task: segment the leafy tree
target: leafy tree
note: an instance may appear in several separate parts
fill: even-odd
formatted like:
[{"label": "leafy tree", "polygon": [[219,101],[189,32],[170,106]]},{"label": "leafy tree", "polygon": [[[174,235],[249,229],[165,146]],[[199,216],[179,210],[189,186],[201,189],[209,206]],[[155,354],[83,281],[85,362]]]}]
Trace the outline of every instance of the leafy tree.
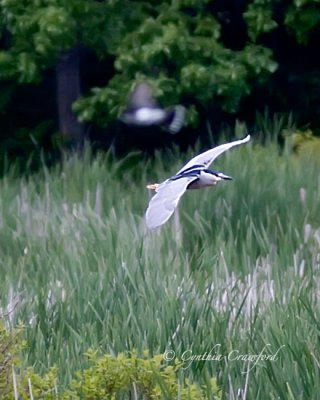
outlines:
[{"label": "leafy tree", "polygon": [[299,44],[307,45],[311,35],[317,30],[319,31],[320,23],[320,19],[319,0],[293,0],[289,2],[281,0],[254,0],[248,5],[248,9],[244,14],[249,26],[249,34],[252,39],[255,40],[263,33],[269,32],[275,28],[280,24],[284,24],[288,30],[289,34],[293,35]]},{"label": "leafy tree", "polygon": [[[208,112],[214,102],[230,113],[236,111],[242,98],[250,93],[252,86],[258,81],[263,81],[278,67],[272,58],[272,51],[260,45],[248,42],[238,51],[226,47],[221,39],[221,25],[217,18],[209,11],[210,1],[175,0],[154,2],[146,17],[138,26],[127,30],[125,34],[117,40],[117,46],[110,48],[115,57],[116,72],[106,88],[94,88],[90,95],[78,101],[74,107],[83,121],[98,121],[103,126],[116,117],[121,111],[128,92],[135,82],[147,77],[155,88],[156,94],[165,106],[182,101],[203,108]],[[189,119],[192,123],[196,121],[196,108],[190,107]]]},{"label": "leafy tree", "polygon": [[[230,113],[238,112],[244,100],[253,92],[253,104],[265,102],[267,93],[270,103],[280,103],[285,108],[295,108],[307,113],[308,108],[317,111],[320,121],[320,78],[317,67],[308,61],[312,57],[318,43],[320,19],[319,0],[166,0],[162,1],[96,0],[0,0],[0,112],[5,113],[12,102],[19,87],[29,85],[33,88],[40,83],[48,70],[55,71],[58,119],[60,132],[71,134],[76,143],[81,143],[85,135],[85,125],[78,122],[71,110],[71,105],[81,121],[98,123],[105,127],[115,120],[124,106],[129,92],[138,81],[147,78],[154,87],[156,96],[165,106],[181,102],[189,107],[189,123],[196,125],[199,111],[209,118],[213,109],[218,108]],[[84,83],[82,69],[86,61],[85,56],[86,49],[91,49],[101,61],[111,56],[114,60],[114,69],[105,70],[104,83],[93,83],[89,94]],[[296,104],[291,103],[294,96],[288,95],[288,87],[304,92],[301,88],[307,87],[307,94]],[[287,86],[283,82],[283,77],[287,77]]]},{"label": "leafy tree", "polygon": [[255,0],[250,2],[244,16],[248,25],[248,33],[251,39],[272,48],[279,66],[276,74],[268,80],[268,85],[266,85],[265,92],[269,92],[270,101],[277,104],[278,110],[293,111],[303,124],[312,122],[314,129],[320,128],[320,62],[317,56],[320,36],[320,15],[319,0],[293,0],[289,1],[279,0]]},{"label": "leafy tree", "polygon": [[[261,88],[255,95],[272,104],[276,104],[283,109],[303,110],[307,117],[311,101],[313,110],[318,110],[320,118],[320,77],[308,63],[301,67],[301,61],[293,59],[299,53],[304,62],[307,55],[315,50],[310,43],[314,41],[318,44],[320,20],[319,0],[294,0],[289,2],[281,0],[212,1],[174,0],[153,2],[147,17],[137,26],[127,30],[117,42],[117,46],[110,48],[115,57],[116,72],[107,87],[94,88],[90,95],[76,102],[74,106],[82,121],[97,121],[102,125],[106,125],[120,113],[128,92],[136,82],[147,76],[153,85],[157,96],[164,105],[180,102],[189,104],[189,122],[197,123],[197,111],[203,110],[207,117],[216,106],[230,113],[238,112],[242,100],[250,95],[253,89]],[[292,101],[289,90],[296,91],[301,90],[301,86],[311,90],[300,102]],[[237,36],[243,37],[240,41]],[[275,79],[269,79],[274,75]]]},{"label": "leafy tree", "polygon": [[156,399],[173,398],[205,400],[209,398],[213,400],[221,399],[222,392],[218,385],[215,377],[209,378],[204,386],[181,378],[182,364],[174,361],[171,365],[166,363],[161,354],[150,356],[148,351],[145,351],[143,357],[139,357],[136,351],[127,354],[119,353],[116,357],[108,354],[100,355],[92,349],[86,353],[90,366],[76,373],[68,388],[61,388],[59,384],[57,367],[53,367],[45,374],[40,375],[31,367],[25,367],[21,361],[21,354],[24,344],[22,337],[23,328],[19,327],[10,332],[5,328],[0,314],[0,395],[2,400],[17,398],[27,400],[34,398],[52,400],[59,398],[65,400],[82,399],[97,399],[130,398],[134,397]]},{"label": "leafy tree", "polygon": [[56,0],[1,0],[0,28],[2,28],[2,51],[0,51],[0,79],[11,83],[1,97],[0,104],[4,108],[10,99],[10,95],[17,84],[35,84],[40,82],[44,71],[51,67],[56,69],[57,95],[59,118],[59,127],[62,132],[71,134],[76,142],[81,142],[84,136],[84,125],[78,123],[71,110],[71,104],[82,94],[80,68],[83,48],[92,48],[101,57],[108,53],[108,46],[112,45],[110,37],[116,40],[117,36],[122,35],[122,31],[135,24],[140,10],[140,6],[135,6],[133,11],[122,1],[103,1],[71,0],[67,2]]}]

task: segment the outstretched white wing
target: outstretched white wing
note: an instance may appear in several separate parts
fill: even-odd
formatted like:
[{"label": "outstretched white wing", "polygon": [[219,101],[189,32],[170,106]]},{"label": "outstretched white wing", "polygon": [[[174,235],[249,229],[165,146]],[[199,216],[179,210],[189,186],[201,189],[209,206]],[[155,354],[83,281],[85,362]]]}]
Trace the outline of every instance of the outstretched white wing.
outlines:
[{"label": "outstretched white wing", "polygon": [[205,167],[207,168],[219,155],[233,147],[247,142],[250,140],[250,135],[247,135],[244,139],[238,140],[228,143],[223,144],[207,151],[193,158],[176,173],[178,174],[187,169],[196,165],[200,165]]},{"label": "outstretched white wing", "polygon": [[172,181],[168,180],[159,186],[156,193],[152,198],[149,203],[148,208],[146,212],[146,224],[149,229],[154,229],[160,226],[166,222],[171,216],[174,212],[176,208],[181,197],[187,189],[188,185],[199,177],[193,175],[180,178]]}]

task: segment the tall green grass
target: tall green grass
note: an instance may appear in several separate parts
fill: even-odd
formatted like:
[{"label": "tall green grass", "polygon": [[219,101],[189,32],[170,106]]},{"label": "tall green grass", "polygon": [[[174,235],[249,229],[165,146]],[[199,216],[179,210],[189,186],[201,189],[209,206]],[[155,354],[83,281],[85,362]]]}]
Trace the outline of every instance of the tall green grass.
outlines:
[{"label": "tall green grass", "polygon": [[[317,399],[320,391],[319,369],[320,365],[319,337],[320,331],[320,216],[319,212],[320,190],[319,164],[314,160],[280,155],[277,146],[260,147],[254,140],[251,144],[230,150],[216,161],[214,167],[234,177],[234,181],[221,183],[215,188],[188,192],[182,200],[177,213],[160,231],[148,232],[144,224],[144,214],[150,195],[145,188],[146,183],[163,180],[179,169],[191,154],[158,154],[154,161],[144,161],[137,155],[132,155],[121,161],[112,161],[105,154],[92,157],[89,150],[81,160],[75,156],[67,158],[62,164],[49,171],[45,168],[32,177],[17,179],[9,171],[0,182],[0,312],[9,324],[24,323],[26,340],[25,363],[34,365],[40,372],[55,364],[59,368],[61,386],[69,382],[75,370],[84,368],[87,364],[83,353],[90,347],[114,354],[135,348],[139,353],[146,349],[152,354],[173,351],[177,359],[184,361],[184,376],[201,383],[216,375],[225,399]],[[270,355],[278,351],[276,359],[249,363],[245,357],[263,352]],[[190,361],[190,355],[216,355],[216,360]]]}]

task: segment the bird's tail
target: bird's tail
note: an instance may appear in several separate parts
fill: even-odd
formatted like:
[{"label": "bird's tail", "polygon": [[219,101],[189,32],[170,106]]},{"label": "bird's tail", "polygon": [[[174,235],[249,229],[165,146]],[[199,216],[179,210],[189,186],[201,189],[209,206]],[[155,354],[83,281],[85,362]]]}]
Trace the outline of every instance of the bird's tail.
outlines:
[{"label": "bird's tail", "polygon": [[186,111],[184,106],[179,105],[177,105],[173,107],[172,112],[172,117],[168,125],[167,126],[168,131],[172,134],[175,134],[179,132],[183,125],[184,124]]}]

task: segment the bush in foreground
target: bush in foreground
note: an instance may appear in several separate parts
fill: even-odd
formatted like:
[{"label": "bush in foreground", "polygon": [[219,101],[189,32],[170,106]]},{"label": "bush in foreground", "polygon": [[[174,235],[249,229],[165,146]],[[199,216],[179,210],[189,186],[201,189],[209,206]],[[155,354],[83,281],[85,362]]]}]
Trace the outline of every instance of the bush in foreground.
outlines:
[{"label": "bush in foreground", "polygon": [[162,355],[156,355],[150,359],[146,351],[145,358],[140,358],[135,351],[128,354],[121,353],[116,356],[108,355],[98,356],[96,351],[91,350],[86,354],[91,365],[89,368],[77,373],[69,388],[59,394],[57,382],[57,369],[53,368],[46,374],[41,376],[34,372],[33,368],[21,369],[18,356],[22,346],[20,336],[21,328],[9,333],[1,323],[0,328],[0,396],[2,400],[17,399],[68,399],[114,399],[118,398],[151,399],[171,399],[175,398],[196,400],[207,399],[209,395],[211,399],[220,399],[220,391],[214,378],[208,380],[206,387],[201,387],[188,381],[182,382],[178,377],[182,365],[176,362],[172,365],[164,364]]}]

